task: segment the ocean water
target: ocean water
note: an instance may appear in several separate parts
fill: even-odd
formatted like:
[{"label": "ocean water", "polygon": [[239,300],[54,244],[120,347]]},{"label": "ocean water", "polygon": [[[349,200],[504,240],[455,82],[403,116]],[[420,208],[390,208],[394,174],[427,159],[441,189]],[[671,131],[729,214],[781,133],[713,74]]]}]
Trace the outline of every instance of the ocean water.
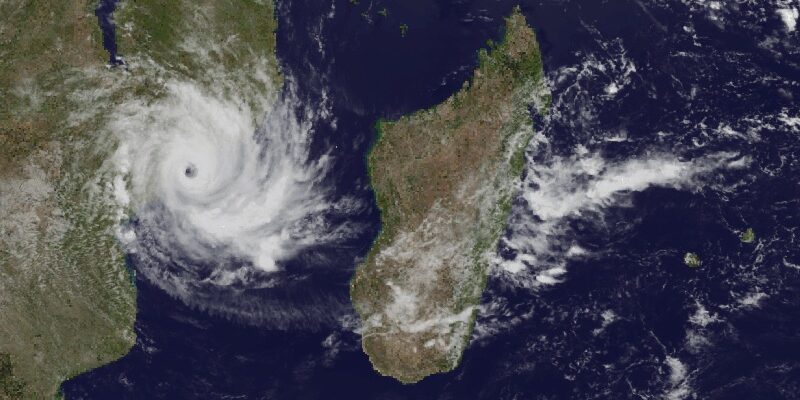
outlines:
[{"label": "ocean water", "polygon": [[[263,301],[314,314],[322,301],[333,304],[327,318],[283,326],[228,319],[190,307],[138,277],[137,343],[126,357],[63,383],[66,399],[608,399],[647,398],[796,399],[800,386],[800,253],[796,236],[800,220],[800,112],[793,99],[800,94],[800,40],[791,25],[793,2],[623,1],[527,1],[520,6],[538,35],[554,102],[549,116],[538,119],[538,140],[531,146],[525,178],[483,300],[474,336],[458,369],[407,386],[375,373],[361,350],[347,287],[356,262],[367,251],[380,225],[363,162],[378,118],[393,118],[439,103],[462,86],[476,65],[476,52],[489,39],[500,39],[503,19],[515,4],[509,1],[330,2],[278,1],[278,58],[309,105],[329,100],[336,123],[317,125],[314,153],[335,152],[331,182],[340,193],[354,196],[371,205],[352,218],[366,226],[358,237],[330,248],[313,249],[313,257],[329,260],[324,269],[304,269],[305,254],[285,267],[303,277],[303,284],[263,291]],[[686,251],[700,255],[702,266],[693,270],[682,263]],[[742,244],[737,234],[750,226],[756,233],[756,243]],[[103,13],[114,11],[106,1],[98,14],[102,28],[111,29]],[[388,19],[375,14],[384,5],[389,9]],[[408,24],[408,35],[401,37],[399,25]],[[137,257],[129,256],[130,268],[137,269]],[[115,61],[115,46],[106,42]]]}]

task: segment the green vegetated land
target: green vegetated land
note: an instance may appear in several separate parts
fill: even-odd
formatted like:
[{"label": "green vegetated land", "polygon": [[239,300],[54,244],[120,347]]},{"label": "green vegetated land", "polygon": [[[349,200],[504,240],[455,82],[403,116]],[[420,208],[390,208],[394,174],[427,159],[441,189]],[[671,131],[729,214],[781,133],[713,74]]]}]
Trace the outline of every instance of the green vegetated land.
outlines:
[{"label": "green vegetated land", "polygon": [[[96,1],[0,0],[0,399],[39,399],[56,397],[61,381],[123,356],[134,343],[135,289],[115,235],[121,212],[115,204],[107,160],[117,147],[117,138],[106,127],[115,108],[129,101],[152,102],[165,95],[165,82],[176,79],[194,82],[203,87],[232,88],[245,85],[254,97],[281,84],[274,53],[276,24],[272,2],[256,1],[122,0],[116,14],[118,46],[129,62],[127,67],[108,68],[95,12]],[[251,72],[256,64],[268,75],[267,79]]]},{"label": "green vegetated land", "polygon": [[752,228],[748,228],[743,232],[741,232],[739,236],[742,243],[752,243],[754,242],[756,238],[755,232]]},{"label": "green vegetated land", "polygon": [[376,370],[406,383],[413,383],[431,374],[456,368],[472,331],[476,309],[487,278],[490,259],[496,251],[496,244],[505,226],[515,185],[524,168],[524,150],[533,135],[530,108],[543,112],[549,103],[549,94],[544,86],[541,58],[535,34],[516,8],[506,21],[502,41],[478,52],[479,64],[472,78],[461,90],[439,105],[393,121],[382,121],[377,125],[378,137],[367,159],[372,183],[381,212],[382,229],[364,263],[358,267],[351,284],[351,298],[363,322],[362,345]]}]

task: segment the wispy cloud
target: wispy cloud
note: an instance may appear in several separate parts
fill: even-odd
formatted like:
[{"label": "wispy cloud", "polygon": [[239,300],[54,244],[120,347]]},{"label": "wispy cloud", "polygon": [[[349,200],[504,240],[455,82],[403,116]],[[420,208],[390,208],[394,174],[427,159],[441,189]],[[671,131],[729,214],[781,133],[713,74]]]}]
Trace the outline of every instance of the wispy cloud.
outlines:
[{"label": "wispy cloud", "polygon": [[701,185],[704,176],[720,168],[737,168],[747,164],[747,159],[732,153],[718,153],[691,160],[683,160],[672,154],[648,154],[622,161],[608,161],[600,154],[581,149],[574,154],[569,156],[554,156],[548,160],[530,164],[527,179],[523,184],[521,196],[525,205],[516,211],[510,225],[510,233],[501,244],[516,254],[510,258],[496,258],[500,273],[521,281],[526,285],[536,286],[559,283],[566,271],[567,260],[586,256],[587,250],[580,247],[575,241],[568,221],[578,218],[590,220],[602,219],[604,209],[613,206],[627,206],[630,193],[642,191],[651,187],[668,187],[686,190],[691,190]]}]

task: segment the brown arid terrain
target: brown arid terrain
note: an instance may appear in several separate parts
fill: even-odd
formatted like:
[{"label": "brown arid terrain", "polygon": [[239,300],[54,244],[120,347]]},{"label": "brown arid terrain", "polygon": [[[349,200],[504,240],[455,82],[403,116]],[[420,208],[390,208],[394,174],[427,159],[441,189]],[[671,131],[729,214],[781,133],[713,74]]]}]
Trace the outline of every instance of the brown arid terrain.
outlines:
[{"label": "brown arid terrain", "polygon": [[506,21],[502,41],[479,53],[479,65],[472,78],[461,90],[439,105],[393,121],[382,121],[377,125],[378,137],[368,157],[370,176],[381,212],[382,229],[364,263],[358,267],[351,285],[351,298],[362,320],[362,345],[376,370],[406,383],[416,382],[429,375],[455,369],[470,338],[478,303],[486,282],[490,261],[509,214],[511,199],[524,165],[524,151],[533,134],[530,109],[541,112],[547,107],[549,95],[544,86],[541,59],[534,32],[516,8]]},{"label": "brown arid terrain", "polygon": [[55,399],[61,381],[125,355],[134,342],[135,288],[116,234],[127,213],[115,199],[114,171],[107,166],[121,139],[109,127],[116,110],[131,104],[152,104],[168,96],[167,81],[189,82],[204,90],[212,84],[222,92],[237,90],[236,97],[249,104],[260,105],[264,96],[281,84],[274,52],[276,27],[272,2],[122,0],[116,13],[118,47],[128,61],[125,67],[109,68],[95,11],[97,0],[52,1],[34,0],[0,0],[0,399]]}]

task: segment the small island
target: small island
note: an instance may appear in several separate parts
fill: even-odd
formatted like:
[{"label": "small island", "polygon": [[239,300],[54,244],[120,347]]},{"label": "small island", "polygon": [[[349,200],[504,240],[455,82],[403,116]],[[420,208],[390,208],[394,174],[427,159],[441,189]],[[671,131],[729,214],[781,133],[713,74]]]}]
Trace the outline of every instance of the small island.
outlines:
[{"label": "small island", "polygon": [[741,242],[749,244],[755,241],[755,233],[753,229],[754,228],[748,228],[746,231],[742,232],[739,236]]},{"label": "small island", "polygon": [[699,268],[702,262],[698,254],[691,252],[687,252],[684,256],[684,264],[689,267],[692,268]]},{"label": "small island", "polygon": [[369,173],[381,213],[382,229],[364,263],[359,266],[351,283],[351,299],[363,322],[362,346],[377,371],[406,383],[416,382],[431,374],[451,370],[457,366],[471,335],[478,304],[486,283],[490,263],[510,212],[512,194],[524,167],[524,151],[533,135],[530,109],[544,110],[549,101],[549,94],[544,87],[541,58],[534,31],[527,24],[518,8],[506,20],[503,40],[478,53],[479,66],[461,90],[439,105],[393,121],[382,121],[377,124],[377,138],[368,156]]}]

